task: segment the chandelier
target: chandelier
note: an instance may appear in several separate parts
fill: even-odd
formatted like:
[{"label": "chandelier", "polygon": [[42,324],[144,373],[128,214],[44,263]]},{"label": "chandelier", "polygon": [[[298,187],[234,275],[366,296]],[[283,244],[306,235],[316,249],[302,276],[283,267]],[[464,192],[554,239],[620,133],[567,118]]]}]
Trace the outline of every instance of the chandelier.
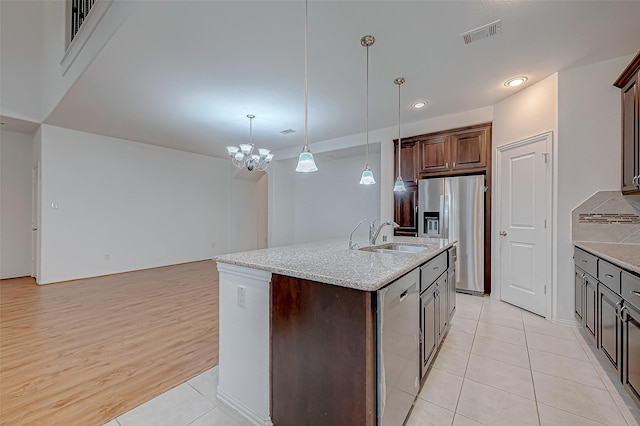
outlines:
[{"label": "chandelier", "polygon": [[366,161],[364,170],[359,183],[363,185],[371,185],[376,183],[374,177],[373,173],[370,168],[368,163],[369,155],[369,106],[368,102],[369,86],[369,47],[373,45],[375,41],[375,37],[371,35],[366,35],[361,38],[361,45],[366,48],[366,102],[365,100],[366,108]]},{"label": "chandelier", "polygon": [[252,114],[248,114],[247,117],[250,121],[250,138],[248,144],[241,144],[239,146],[227,146],[227,151],[234,165],[239,168],[245,168],[250,172],[256,169],[261,171],[265,171],[269,163],[272,161],[274,154],[268,149],[261,148],[257,150],[257,153],[254,152],[255,149],[252,138],[252,121],[256,116]]},{"label": "chandelier", "polygon": [[405,78],[399,77],[394,80],[394,84],[398,85],[398,153],[397,157],[398,161],[398,175],[394,187],[393,192],[402,192],[407,191],[403,180],[401,174],[401,132],[400,128],[401,124],[400,116],[401,108],[401,94],[400,89],[401,85],[405,83]]}]

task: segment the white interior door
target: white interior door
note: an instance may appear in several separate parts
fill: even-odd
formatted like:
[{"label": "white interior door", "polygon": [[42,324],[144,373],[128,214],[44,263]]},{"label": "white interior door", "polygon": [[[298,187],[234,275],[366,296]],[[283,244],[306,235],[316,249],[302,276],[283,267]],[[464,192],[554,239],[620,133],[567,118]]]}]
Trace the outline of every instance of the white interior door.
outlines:
[{"label": "white interior door", "polygon": [[499,216],[498,231],[499,235],[500,295],[502,300],[543,316],[547,315],[547,286],[550,274],[550,243],[551,169],[551,133],[547,133],[498,148],[499,200]]}]

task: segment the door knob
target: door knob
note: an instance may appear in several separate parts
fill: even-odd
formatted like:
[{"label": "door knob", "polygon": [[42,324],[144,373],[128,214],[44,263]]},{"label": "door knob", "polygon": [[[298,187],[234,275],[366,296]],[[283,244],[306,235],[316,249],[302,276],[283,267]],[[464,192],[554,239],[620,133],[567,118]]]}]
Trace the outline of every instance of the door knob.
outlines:
[{"label": "door knob", "polygon": [[499,235],[502,236],[506,236],[507,234],[507,232],[505,231],[500,231]]},{"label": "door knob", "polygon": [[38,229],[36,228],[32,228],[32,231],[36,231]]}]

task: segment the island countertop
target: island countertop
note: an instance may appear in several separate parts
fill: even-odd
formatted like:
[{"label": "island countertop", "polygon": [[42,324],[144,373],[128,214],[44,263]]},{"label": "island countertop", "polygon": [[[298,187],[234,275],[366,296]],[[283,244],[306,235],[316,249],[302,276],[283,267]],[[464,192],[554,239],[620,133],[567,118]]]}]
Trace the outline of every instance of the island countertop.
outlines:
[{"label": "island countertop", "polygon": [[380,242],[376,245],[395,243],[427,247],[427,249],[418,253],[383,253],[349,249],[347,240],[333,240],[264,249],[223,255],[214,258],[217,262],[230,264],[267,271],[278,274],[330,284],[365,291],[375,291],[424,263],[454,245],[455,241],[444,239],[404,237],[391,237],[385,242]]}]

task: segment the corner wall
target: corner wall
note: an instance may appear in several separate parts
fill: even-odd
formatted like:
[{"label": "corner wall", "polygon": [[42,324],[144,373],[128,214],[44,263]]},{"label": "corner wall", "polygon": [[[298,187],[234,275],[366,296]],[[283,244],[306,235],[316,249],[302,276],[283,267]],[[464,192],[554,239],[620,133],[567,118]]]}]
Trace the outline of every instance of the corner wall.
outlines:
[{"label": "corner wall", "polygon": [[41,131],[42,206],[41,215],[41,264],[39,283],[48,283],[205,259],[230,251],[230,216],[235,210],[230,196],[231,178],[230,162],[224,160],[72,130],[43,125]]},{"label": "corner wall", "polygon": [[0,279],[27,276],[31,276],[32,240],[31,222],[32,208],[32,196],[33,136],[25,134],[6,131],[0,131]]}]

